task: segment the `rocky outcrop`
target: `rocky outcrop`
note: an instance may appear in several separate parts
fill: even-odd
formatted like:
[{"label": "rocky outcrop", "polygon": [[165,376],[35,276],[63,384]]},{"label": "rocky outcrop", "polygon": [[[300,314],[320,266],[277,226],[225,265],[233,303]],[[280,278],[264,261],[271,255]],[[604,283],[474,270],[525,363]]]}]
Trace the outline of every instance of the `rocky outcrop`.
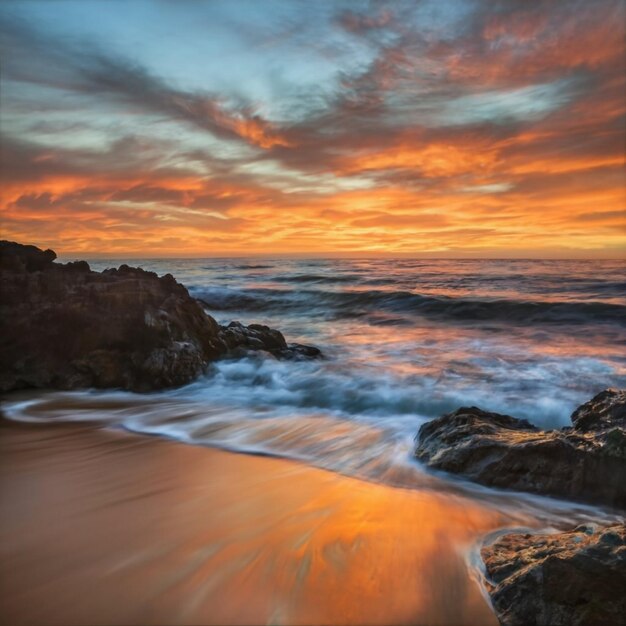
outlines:
[{"label": "rocky outcrop", "polygon": [[626,391],[610,389],[604,391],[576,410],[572,416],[573,426],[553,431],[541,431],[527,421],[484,411],[476,407],[462,408],[423,425],[419,432],[415,456],[434,468],[461,474],[483,484],[626,508]]},{"label": "rocky outcrop", "polygon": [[0,303],[0,392],[29,387],[72,389],[84,387],[117,388],[142,391],[186,384],[200,374],[209,362],[237,350],[266,350],[278,358],[316,356],[317,349],[304,346],[287,345],[282,334],[267,327],[237,325],[236,330],[220,326],[170,273],[160,277],[154,273],[126,266],[94,273],[85,261],[62,264],[54,262],[57,255],[52,251],[10,242],[0,242],[0,281],[2,288]]},{"label": "rocky outcrop", "polygon": [[609,431],[614,428],[626,429],[626,390],[607,389],[596,395],[593,399],[577,408],[571,417],[575,430],[582,433],[598,431],[603,432]]},{"label": "rocky outcrop", "polygon": [[288,344],[281,332],[264,325],[256,324],[244,325],[239,322],[235,321],[226,326],[220,327],[220,337],[224,342],[232,355],[242,354],[249,350],[261,350],[271,354],[280,359],[310,359],[321,358],[322,352],[316,347],[293,343]]},{"label": "rocky outcrop", "polygon": [[603,528],[592,525],[581,526],[572,531],[556,534],[508,534],[500,537],[493,544],[482,549],[481,554],[486,567],[487,587],[495,610],[502,626],[547,626],[559,624],[577,626],[626,625],[626,528],[624,523]]}]

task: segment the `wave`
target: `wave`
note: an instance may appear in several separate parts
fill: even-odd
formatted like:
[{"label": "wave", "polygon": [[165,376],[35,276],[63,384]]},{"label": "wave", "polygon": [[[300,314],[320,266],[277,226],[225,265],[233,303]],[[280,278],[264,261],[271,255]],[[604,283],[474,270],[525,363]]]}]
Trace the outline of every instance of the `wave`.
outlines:
[{"label": "wave", "polygon": [[196,288],[190,287],[189,292],[210,311],[250,311],[254,312],[271,310],[276,308],[280,309],[280,294],[287,293],[278,290],[264,289],[243,290],[226,287]]},{"label": "wave", "polygon": [[382,311],[442,320],[465,322],[499,322],[519,325],[608,323],[626,326],[626,305],[613,303],[566,301],[542,301],[499,299],[486,299],[423,295],[405,291],[367,290],[360,291],[288,290],[261,288],[247,289],[212,288],[191,290],[193,294],[209,309],[219,311],[242,311],[303,312],[337,318],[350,317],[361,317]]},{"label": "wave", "polygon": [[353,283],[356,281],[360,280],[360,277],[355,275],[332,275],[310,274],[301,274],[297,275],[279,276],[270,278],[271,282],[288,283],[319,283],[323,282],[328,283]]},{"label": "wave", "polygon": [[[57,423],[96,423],[109,428],[122,428],[134,433],[157,436],[193,445],[211,446],[235,452],[292,459],[330,471],[377,483],[408,489],[429,490],[468,497],[513,512],[528,512],[552,523],[608,519],[615,517],[599,508],[546,498],[536,495],[503,491],[474,484],[459,477],[451,477],[438,472],[425,472],[423,466],[412,458],[413,439],[378,424],[342,420],[333,415],[311,413],[282,417],[277,415],[264,417],[211,402],[198,401],[174,392],[140,395],[123,392],[84,391],[80,392],[55,392],[6,401],[3,406],[7,418],[19,422],[50,425]],[[417,429],[424,419],[413,418],[413,429]]]}]

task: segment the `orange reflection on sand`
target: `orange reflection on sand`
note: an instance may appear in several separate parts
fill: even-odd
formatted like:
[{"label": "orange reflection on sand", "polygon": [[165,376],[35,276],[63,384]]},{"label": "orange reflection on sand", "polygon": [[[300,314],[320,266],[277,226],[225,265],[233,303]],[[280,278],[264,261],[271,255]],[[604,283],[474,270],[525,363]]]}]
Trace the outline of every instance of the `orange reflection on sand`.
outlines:
[{"label": "orange reflection on sand", "polygon": [[218,624],[294,623],[360,623],[497,624],[465,562],[465,551],[479,536],[512,520],[503,515],[451,495],[394,489],[351,479],[286,461],[234,454],[88,428],[5,425],[0,430],[3,524],[0,536],[1,563],[0,578],[4,618],[13,624],[155,623]]}]

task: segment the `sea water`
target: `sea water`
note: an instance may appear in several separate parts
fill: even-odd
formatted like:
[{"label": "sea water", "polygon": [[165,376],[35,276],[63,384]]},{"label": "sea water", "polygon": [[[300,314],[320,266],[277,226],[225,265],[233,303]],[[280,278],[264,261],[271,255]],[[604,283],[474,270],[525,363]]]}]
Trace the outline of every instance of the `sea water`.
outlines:
[{"label": "sea water", "polygon": [[22,421],[94,420],[140,433],[164,436],[190,444],[215,446],[241,452],[281,456],[365,480],[406,488],[453,489],[483,500],[495,497],[501,507],[527,507],[549,519],[566,511],[586,516],[585,507],[519,494],[512,496],[427,470],[412,458],[416,435],[422,423],[461,406],[475,406],[524,418],[545,429],[570,425],[569,416],[576,407],[606,387],[626,387],[626,263],[620,261],[315,259],[212,259],[91,260],[91,269],[100,270],[126,262],[161,274],[172,273],[218,322],[262,323],[281,330],[287,340],[319,346],[326,358],[309,361],[280,361],[265,353],[214,362],[203,376],[186,387],[143,395],[114,391],[93,391],[34,394],[9,400],[4,406],[7,416]]}]

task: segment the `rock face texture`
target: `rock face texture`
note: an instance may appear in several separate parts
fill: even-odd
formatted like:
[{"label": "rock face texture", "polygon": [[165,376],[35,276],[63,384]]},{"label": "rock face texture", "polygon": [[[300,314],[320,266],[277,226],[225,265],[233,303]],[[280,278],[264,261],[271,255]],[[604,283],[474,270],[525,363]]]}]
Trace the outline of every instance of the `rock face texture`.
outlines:
[{"label": "rock face texture", "polygon": [[606,431],[614,428],[618,428],[622,429],[626,428],[626,390],[621,390],[607,389],[596,395],[593,399],[577,408],[574,412],[571,417],[575,430],[582,433],[598,431]]},{"label": "rock face texture", "polygon": [[626,391],[610,389],[602,392],[576,410],[572,416],[573,426],[556,431],[541,431],[525,420],[487,412],[475,407],[463,408],[431,421],[420,428],[415,454],[417,458],[435,468],[464,475],[483,484],[626,508]]},{"label": "rock face texture", "polygon": [[287,345],[281,333],[265,327],[237,325],[237,335],[218,324],[187,291],[169,274],[159,278],[155,273],[125,265],[99,273],[92,271],[85,261],[63,264],[55,263],[56,253],[10,242],[0,242],[0,392],[30,387],[71,389],[84,387],[115,388],[143,391],[180,385],[190,382],[203,371],[207,363],[227,354],[233,349],[263,349],[280,358],[292,358],[297,355],[316,356],[314,348]]},{"label": "rock face texture", "polygon": [[482,555],[486,568],[488,590],[502,626],[554,625],[593,626],[626,624],[626,528],[623,523],[600,529],[592,525],[581,526],[572,531],[551,535],[510,534],[502,536],[492,545],[482,549]]},{"label": "rock face texture", "polygon": [[295,343],[288,344],[281,332],[264,325],[256,324],[244,325],[239,322],[235,321],[226,326],[220,327],[220,337],[224,342],[231,354],[239,354],[248,350],[262,350],[271,354],[280,359],[310,359],[319,358],[323,355],[318,348]]}]

